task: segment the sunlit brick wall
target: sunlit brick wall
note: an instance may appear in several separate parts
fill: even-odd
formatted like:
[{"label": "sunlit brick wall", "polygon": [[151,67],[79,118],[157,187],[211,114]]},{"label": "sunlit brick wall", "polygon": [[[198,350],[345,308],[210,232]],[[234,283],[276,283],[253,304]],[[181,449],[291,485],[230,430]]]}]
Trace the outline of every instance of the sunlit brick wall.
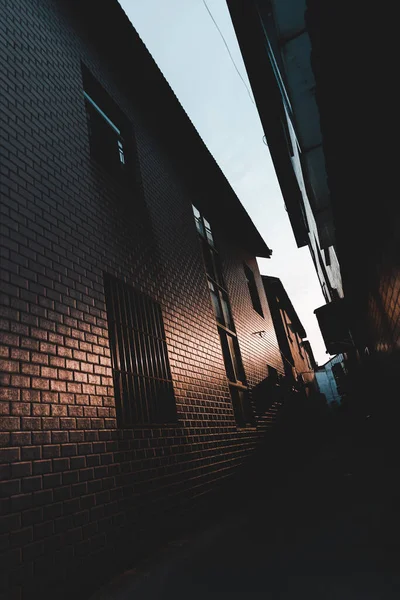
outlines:
[{"label": "sunlit brick wall", "polygon": [[[0,61],[3,93],[1,97],[1,239],[2,265],[0,429],[3,491],[1,517],[2,565],[7,565],[2,599],[37,598],[38,589],[45,598],[46,589],[92,555],[109,557],[105,548],[115,547],[136,520],[145,528],[152,514],[213,489],[214,483],[231,474],[255,446],[260,431],[236,429],[222,355],[190,204],[202,201],[184,181],[177,162],[172,160],[132,100],[124,96],[90,41],[80,37],[53,2],[24,0],[5,6],[2,20]],[[138,427],[122,430],[117,427],[103,283],[103,270],[124,279],[159,302],[162,308],[179,420],[176,426]],[[254,258],[222,232],[216,231],[248,382],[253,387],[266,376],[267,363],[282,369],[271,319]],[[81,59],[133,123],[137,143],[136,174],[131,188],[96,167],[90,158],[86,116],[82,90]],[[243,271],[243,260],[248,261],[256,273],[265,319],[253,310]],[[253,334],[260,329],[268,332],[265,338]],[[136,551],[134,535],[129,541]]]}]

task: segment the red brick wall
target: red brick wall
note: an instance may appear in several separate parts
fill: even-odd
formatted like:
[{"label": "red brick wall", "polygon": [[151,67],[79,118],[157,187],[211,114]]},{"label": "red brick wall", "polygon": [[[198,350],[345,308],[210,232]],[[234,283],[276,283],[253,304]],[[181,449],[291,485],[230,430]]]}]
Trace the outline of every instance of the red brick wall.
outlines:
[{"label": "red brick wall", "polygon": [[370,329],[370,349],[381,355],[396,353],[400,353],[400,270],[396,262],[397,249],[390,247],[395,245],[396,241],[392,239],[386,244],[387,248],[377,256],[377,263],[371,270],[374,275],[371,279],[368,301],[368,317]]},{"label": "red brick wall", "polygon": [[[21,0],[5,7],[1,31],[0,74],[4,93],[1,97],[1,240],[2,264],[0,430],[2,450],[1,561],[6,570],[2,583],[6,599],[35,597],[90,556],[100,556],[103,548],[118,547],[123,532],[145,530],[152,514],[213,489],[214,482],[231,474],[255,446],[260,431],[236,429],[216,326],[191,210],[192,201],[201,208],[201,198],[184,182],[183,175],[133,100],[124,96],[89,41],[79,37],[50,1]],[[104,270],[123,278],[161,303],[179,419],[177,426],[117,429],[102,275]],[[82,93],[81,58],[128,116],[135,127],[138,159],[136,183],[128,188],[98,169],[90,159],[85,109]],[[219,243],[247,378],[251,387],[265,378],[267,362],[282,370],[272,323],[258,272],[257,277],[265,320],[253,310],[242,266],[244,259],[256,270],[255,260],[216,228],[215,235]],[[140,552],[140,536],[131,534],[130,552]],[[265,340],[252,334],[262,328],[269,333]]]}]

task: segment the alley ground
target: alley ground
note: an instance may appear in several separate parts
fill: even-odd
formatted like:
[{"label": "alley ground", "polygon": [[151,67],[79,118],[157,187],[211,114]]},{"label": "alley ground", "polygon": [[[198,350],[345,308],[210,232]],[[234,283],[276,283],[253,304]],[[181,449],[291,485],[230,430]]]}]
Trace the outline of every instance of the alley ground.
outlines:
[{"label": "alley ground", "polygon": [[[400,596],[400,545],[398,437],[395,422],[389,424],[373,414],[364,413],[338,418],[335,423],[321,428],[318,435],[312,434],[312,427],[301,428],[295,418],[274,443],[263,449],[255,462],[220,499],[220,505],[213,517],[205,518],[195,531],[172,540],[147,560],[135,565],[98,591],[91,600],[183,600],[246,599],[285,600],[398,600]],[[270,466],[275,456],[275,468]]]}]

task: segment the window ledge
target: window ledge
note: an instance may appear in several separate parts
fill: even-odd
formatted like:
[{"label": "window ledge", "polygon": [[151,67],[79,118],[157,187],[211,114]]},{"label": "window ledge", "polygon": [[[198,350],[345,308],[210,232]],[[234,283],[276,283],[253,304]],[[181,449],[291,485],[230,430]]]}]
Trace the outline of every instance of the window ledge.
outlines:
[{"label": "window ledge", "polygon": [[257,431],[257,427],[255,426],[243,426],[241,427],[237,426],[236,428],[237,432],[247,432],[252,431],[256,432]]}]

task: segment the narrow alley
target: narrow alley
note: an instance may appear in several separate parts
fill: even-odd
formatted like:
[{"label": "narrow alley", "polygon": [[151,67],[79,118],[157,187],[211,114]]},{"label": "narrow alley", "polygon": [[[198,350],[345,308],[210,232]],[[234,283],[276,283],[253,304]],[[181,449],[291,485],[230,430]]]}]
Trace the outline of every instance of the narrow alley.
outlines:
[{"label": "narrow alley", "polygon": [[[252,470],[235,481],[236,494],[230,490],[220,501],[219,508],[209,523],[205,518],[189,536],[172,540],[147,560],[122,574],[96,593],[90,600],[162,600],[246,598],[272,600],[394,600],[400,597],[399,561],[400,557],[400,538],[398,439],[388,439],[382,425],[375,415],[358,414],[352,420],[347,414],[327,423],[320,437],[305,429],[296,435],[295,423],[285,424],[285,434],[276,438],[271,446],[262,450]],[[267,466],[277,454],[279,458],[273,471]]]},{"label": "narrow alley", "polygon": [[[5,0],[0,3],[0,260],[0,600],[400,600],[399,386],[400,356],[400,204],[389,185],[394,153],[388,82],[379,79],[391,53],[375,42],[377,10],[351,11],[351,3],[334,0]],[[359,26],[362,11],[371,23]]]}]

